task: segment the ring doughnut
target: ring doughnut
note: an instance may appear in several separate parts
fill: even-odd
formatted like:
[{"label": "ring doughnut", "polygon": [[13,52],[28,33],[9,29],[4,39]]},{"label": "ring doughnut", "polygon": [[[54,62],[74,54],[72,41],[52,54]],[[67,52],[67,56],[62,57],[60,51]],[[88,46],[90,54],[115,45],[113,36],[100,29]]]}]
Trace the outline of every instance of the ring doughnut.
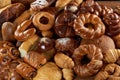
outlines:
[{"label": "ring doughnut", "polygon": [[33,24],[40,30],[46,30],[44,31],[51,29],[54,24],[55,17],[53,17],[55,16],[47,12],[40,12],[36,14],[33,18]]},{"label": "ring doughnut", "polygon": [[74,21],[74,25],[73,26],[76,34],[80,36],[85,39],[89,39],[98,38],[104,34],[105,32],[105,26],[99,17],[96,15],[88,13],[84,13],[86,14],[79,14],[78,16]]},{"label": "ring doughnut", "polygon": [[88,77],[93,75],[97,73],[101,67],[102,67],[103,63],[102,61],[103,57],[101,50],[101,49],[92,44],[87,44],[89,45],[81,45],[77,48],[75,49],[72,56],[75,63],[75,65],[74,70],[77,75],[81,77]]}]

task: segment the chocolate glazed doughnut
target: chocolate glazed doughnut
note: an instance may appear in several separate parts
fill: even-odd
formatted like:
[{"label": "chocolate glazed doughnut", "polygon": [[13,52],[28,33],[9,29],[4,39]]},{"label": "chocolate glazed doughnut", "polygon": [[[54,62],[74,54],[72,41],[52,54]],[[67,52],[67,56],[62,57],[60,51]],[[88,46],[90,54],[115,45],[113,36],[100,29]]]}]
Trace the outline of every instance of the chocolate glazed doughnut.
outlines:
[{"label": "chocolate glazed doughnut", "polygon": [[33,18],[33,24],[40,30],[46,30],[44,31],[51,29],[52,28],[54,24],[55,16],[52,14],[48,12],[43,12],[45,11],[41,12],[40,12],[36,14]]},{"label": "chocolate glazed doughnut", "polygon": [[81,77],[88,77],[93,75],[97,73],[101,67],[102,67],[103,63],[102,61],[103,57],[101,50],[101,49],[92,44],[88,44],[90,45],[81,45],[77,48],[74,50],[73,56],[72,56],[75,62],[75,65],[74,70],[77,75]]},{"label": "chocolate glazed doughnut", "polygon": [[73,27],[73,21],[76,17],[77,16],[72,13],[61,13],[61,14],[57,16],[55,23],[55,25],[54,29],[57,35],[59,35],[61,37],[71,37],[75,35],[74,31],[72,25]]},{"label": "chocolate glazed doughnut", "polygon": [[73,27],[77,35],[81,36],[83,39],[93,39],[101,37],[105,32],[105,26],[99,17],[96,15],[88,13],[84,14],[79,14],[78,16],[74,21],[74,26]]},{"label": "chocolate glazed doughnut", "polygon": [[27,64],[22,62],[18,65],[17,64],[16,71],[16,72],[20,74],[23,78],[30,79],[31,79],[36,76],[36,70]]}]

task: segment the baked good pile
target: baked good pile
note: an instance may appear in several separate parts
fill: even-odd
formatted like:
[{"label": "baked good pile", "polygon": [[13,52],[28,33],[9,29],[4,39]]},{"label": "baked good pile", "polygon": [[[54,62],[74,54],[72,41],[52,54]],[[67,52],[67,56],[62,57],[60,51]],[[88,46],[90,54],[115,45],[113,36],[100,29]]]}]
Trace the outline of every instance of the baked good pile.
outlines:
[{"label": "baked good pile", "polygon": [[[114,9],[109,6],[102,5],[93,0],[85,0],[87,1],[79,0],[2,0],[0,3],[0,14],[0,35],[1,33],[0,40],[0,80],[58,80],[120,80],[120,23],[120,6],[118,6]],[[94,77],[91,79],[89,78]]]}]

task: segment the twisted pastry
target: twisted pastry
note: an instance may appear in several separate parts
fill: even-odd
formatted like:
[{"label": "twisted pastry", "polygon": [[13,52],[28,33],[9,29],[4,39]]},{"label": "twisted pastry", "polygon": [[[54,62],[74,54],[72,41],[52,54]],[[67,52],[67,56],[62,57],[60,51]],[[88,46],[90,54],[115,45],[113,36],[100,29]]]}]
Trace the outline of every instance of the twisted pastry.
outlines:
[{"label": "twisted pastry", "polygon": [[105,26],[99,17],[96,15],[88,13],[84,14],[79,14],[79,15],[74,21],[74,26],[73,27],[77,35],[81,36],[83,39],[92,39],[101,37],[105,32]]},{"label": "twisted pastry", "polygon": [[84,2],[83,3],[80,8],[78,14],[80,14],[89,13],[94,14],[98,16],[101,16],[102,8],[98,3],[93,1],[94,0],[87,0]]},{"label": "twisted pastry", "polygon": [[[26,40],[35,34],[36,30],[35,28],[30,28],[30,29],[27,29],[28,27],[30,27],[31,24],[32,24],[32,21],[31,20],[26,20],[20,24],[19,26],[17,27],[17,29],[15,30],[14,36],[18,41],[24,41]],[[27,30],[26,29],[27,29]]]},{"label": "twisted pastry", "polygon": [[106,24],[107,26],[108,24],[107,34],[110,36],[114,36],[120,33],[120,18],[118,14],[114,13],[110,13],[106,15],[103,19]]},{"label": "twisted pastry", "polygon": [[30,79],[31,79],[36,76],[36,70],[27,64],[22,62],[22,64],[21,62],[18,66],[17,64],[16,71],[16,72],[20,74],[23,78]]},{"label": "twisted pastry", "polygon": [[35,68],[38,69],[43,65],[45,64],[47,60],[46,59],[44,56],[34,51],[29,51],[24,57],[24,61],[26,62]]},{"label": "twisted pastry", "polygon": [[54,24],[55,16],[52,14],[48,12],[40,12],[36,14],[33,18],[33,24],[40,30],[46,30],[44,31],[51,29],[52,28]]},{"label": "twisted pastry", "polygon": [[109,65],[105,66],[105,68],[98,73],[95,78],[95,80],[120,80],[120,66],[116,64],[107,64]]},{"label": "twisted pastry", "polygon": [[105,61],[108,63],[113,63],[117,61],[120,56],[120,50],[118,49],[111,49],[107,50],[104,56]]},{"label": "twisted pastry", "polygon": [[97,73],[101,67],[102,67],[103,63],[102,61],[103,57],[101,50],[101,49],[92,44],[87,44],[89,45],[81,45],[77,48],[75,49],[73,55],[72,56],[74,60],[75,63],[74,70],[77,75],[81,77],[86,77],[91,76]]}]

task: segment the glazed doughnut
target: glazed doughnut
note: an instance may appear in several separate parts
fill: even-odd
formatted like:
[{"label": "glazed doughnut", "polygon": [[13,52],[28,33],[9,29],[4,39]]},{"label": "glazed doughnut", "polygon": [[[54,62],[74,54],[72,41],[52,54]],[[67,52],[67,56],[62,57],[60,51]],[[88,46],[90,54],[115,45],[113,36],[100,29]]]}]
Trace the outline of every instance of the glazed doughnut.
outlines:
[{"label": "glazed doughnut", "polygon": [[72,13],[64,12],[66,13],[61,13],[61,14],[57,16],[55,23],[55,25],[54,29],[57,35],[61,37],[72,37],[76,34],[75,33],[72,26],[73,26],[73,22],[76,17],[76,15]]},{"label": "glazed doughnut", "polygon": [[78,35],[82,37],[84,39],[91,39],[98,38],[104,34],[105,32],[105,26],[99,17],[96,15],[88,13],[84,13],[86,14],[79,14],[78,16],[74,21],[74,26],[73,27],[76,33],[76,35]]},{"label": "glazed doughnut", "polygon": [[44,8],[50,6],[53,2],[54,4],[55,0],[37,0],[33,2],[33,4],[32,2],[30,6],[33,11],[39,11]]},{"label": "glazed doughnut", "polygon": [[18,65],[17,64],[16,71],[16,72],[20,74],[23,78],[30,79],[36,76],[36,70],[27,64],[22,62]]},{"label": "glazed doughnut", "polygon": [[[26,40],[35,34],[36,30],[35,28],[29,28],[31,26],[32,22],[31,20],[26,20],[19,25],[18,25],[17,29],[15,30],[14,36],[18,41],[24,41]],[[28,28],[28,29],[27,28]],[[26,29],[27,29],[27,30]]]},{"label": "glazed doughnut", "polygon": [[107,64],[103,70],[102,70],[96,75],[95,80],[120,80],[120,74],[119,76],[120,72],[120,66],[116,64],[108,64],[108,66]]},{"label": "glazed doughnut", "polygon": [[55,16],[52,14],[48,12],[40,12],[36,14],[33,18],[33,24],[40,30],[48,30],[52,28],[54,24]]},{"label": "glazed doughnut", "polygon": [[97,73],[102,66],[103,64],[103,60],[102,62],[103,56],[101,50],[101,49],[92,44],[87,44],[89,45],[81,45],[77,48],[75,49],[73,55],[72,56],[75,63],[75,65],[74,70],[77,75],[81,77],[88,77],[93,75]]}]

